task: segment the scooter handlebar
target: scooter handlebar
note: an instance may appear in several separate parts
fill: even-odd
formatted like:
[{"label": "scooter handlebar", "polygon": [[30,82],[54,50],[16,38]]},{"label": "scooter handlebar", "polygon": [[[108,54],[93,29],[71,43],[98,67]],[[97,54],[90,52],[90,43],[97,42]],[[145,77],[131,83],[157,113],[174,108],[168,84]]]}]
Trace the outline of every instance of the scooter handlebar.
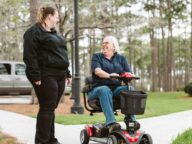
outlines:
[{"label": "scooter handlebar", "polygon": [[120,76],[114,76],[116,75],[112,76],[114,75],[110,76],[110,78],[120,79],[121,80],[126,79],[127,80],[131,80],[135,79],[136,80],[141,78],[137,76],[128,77]]}]

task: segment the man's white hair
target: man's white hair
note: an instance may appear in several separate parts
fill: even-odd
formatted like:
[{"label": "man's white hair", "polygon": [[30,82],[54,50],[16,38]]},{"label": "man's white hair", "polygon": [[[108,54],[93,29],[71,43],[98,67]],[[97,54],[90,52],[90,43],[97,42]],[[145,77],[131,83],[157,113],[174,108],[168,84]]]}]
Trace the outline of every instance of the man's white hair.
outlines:
[{"label": "man's white hair", "polygon": [[106,39],[110,41],[114,46],[115,53],[116,52],[120,52],[120,49],[118,41],[116,37],[112,36],[107,36],[103,39]]}]

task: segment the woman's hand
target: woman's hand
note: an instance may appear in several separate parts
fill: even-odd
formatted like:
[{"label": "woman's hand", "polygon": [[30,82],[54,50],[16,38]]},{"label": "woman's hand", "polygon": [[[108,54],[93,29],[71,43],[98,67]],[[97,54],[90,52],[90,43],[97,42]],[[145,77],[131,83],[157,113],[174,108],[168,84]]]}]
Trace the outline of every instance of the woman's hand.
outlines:
[{"label": "woman's hand", "polygon": [[[119,74],[115,73],[111,73],[110,75],[109,73],[109,78],[111,78],[111,76],[119,76]],[[118,80],[116,78],[112,78],[112,80]]]},{"label": "woman's hand", "polygon": [[41,80],[39,81],[35,81],[34,83],[39,86],[40,84],[41,86]]},{"label": "woman's hand", "polygon": [[72,78],[66,78],[66,84],[69,85],[72,83]]},{"label": "woman's hand", "polygon": [[111,73],[110,76],[119,76],[119,74],[115,73]]}]

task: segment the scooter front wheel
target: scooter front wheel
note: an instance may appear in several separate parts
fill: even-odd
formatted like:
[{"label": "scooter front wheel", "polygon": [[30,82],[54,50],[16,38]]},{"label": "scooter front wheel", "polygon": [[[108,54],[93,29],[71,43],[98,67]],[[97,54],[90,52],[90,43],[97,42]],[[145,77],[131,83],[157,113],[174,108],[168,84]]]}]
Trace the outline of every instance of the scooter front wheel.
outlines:
[{"label": "scooter front wheel", "polygon": [[81,144],[88,144],[89,142],[89,137],[86,129],[82,129],[84,130],[81,130],[80,135],[80,140]]},{"label": "scooter front wheel", "polygon": [[142,138],[140,143],[138,144],[153,144],[152,137],[148,134],[144,134]]},{"label": "scooter front wheel", "polygon": [[108,137],[107,144],[117,144],[117,139],[114,135],[111,135]]}]

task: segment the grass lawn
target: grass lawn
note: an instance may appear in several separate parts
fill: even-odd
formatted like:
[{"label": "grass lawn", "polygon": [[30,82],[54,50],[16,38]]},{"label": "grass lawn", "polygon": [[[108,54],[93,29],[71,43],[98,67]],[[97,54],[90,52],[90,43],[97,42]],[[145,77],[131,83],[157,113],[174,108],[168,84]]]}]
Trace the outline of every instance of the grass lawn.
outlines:
[{"label": "grass lawn", "polygon": [[156,92],[152,93],[149,93],[149,96],[147,100],[147,106],[145,112],[144,117],[148,117],[157,116],[168,114],[176,112],[188,110],[192,109],[192,104],[191,106],[192,101],[192,97],[188,97],[186,93],[182,92],[165,92],[163,93]]},{"label": "grass lawn", "polygon": [[180,135],[178,135],[178,137],[171,143],[174,144],[191,144],[192,142],[192,129],[189,129]]},{"label": "grass lawn", "polygon": [[[177,112],[188,110],[192,109],[191,102],[192,104],[192,98],[186,96],[188,95],[183,92],[162,92],[164,93],[159,92],[156,92],[152,93],[148,93],[148,97],[146,107],[145,113],[146,114],[137,116],[138,119],[141,118],[151,117],[163,115],[172,113]],[[105,120],[103,113],[98,113],[100,114],[94,114],[94,116],[91,116],[87,114],[83,114],[83,115],[78,114],[70,115],[56,116],[56,122],[62,124],[68,125],[73,124],[82,124],[93,123],[104,122]],[[119,115],[116,117],[117,121],[123,121],[123,116],[119,111]]]}]

